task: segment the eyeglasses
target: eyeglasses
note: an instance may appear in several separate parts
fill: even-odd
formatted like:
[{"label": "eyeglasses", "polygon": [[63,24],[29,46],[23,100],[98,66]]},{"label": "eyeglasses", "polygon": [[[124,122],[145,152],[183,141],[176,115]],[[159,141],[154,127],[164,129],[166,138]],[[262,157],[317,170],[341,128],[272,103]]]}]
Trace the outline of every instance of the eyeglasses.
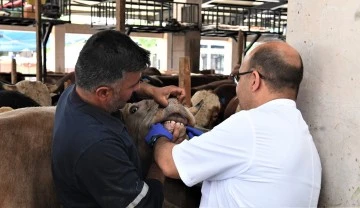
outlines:
[{"label": "eyeglasses", "polygon": [[[230,75],[232,78],[233,76],[233,79],[236,85],[237,84],[238,84],[241,74],[242,75],[248,74],[253,72],[255,70],[251,70],[249,71],[243,72],[235,74]],[[265,78],[261,73],[257,71],[259,75],[259,76],[261,79],[265,79]]]}]

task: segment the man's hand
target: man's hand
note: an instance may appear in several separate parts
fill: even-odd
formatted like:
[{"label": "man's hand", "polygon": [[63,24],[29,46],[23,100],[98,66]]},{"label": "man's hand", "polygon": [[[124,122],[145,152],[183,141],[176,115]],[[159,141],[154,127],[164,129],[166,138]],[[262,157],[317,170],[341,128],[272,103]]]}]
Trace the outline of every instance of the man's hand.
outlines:
[{"label": "man's hand", "polygon": [[145,137],[145,142],[151,146],[153,146],[156,141],[157,138],[161,137],[165,137],[171,140],[173,139],[173,135],[160,123],[156,123],[151,126],[149,131]]},{"label": "man's hand", "polygon": [[183,102],[185,98],[185,90],[182,88],[176,86],[170,85],[171,86],[167,86],[159,88],[154,88],[153,99],[162,106],[166,107],[168,104],[168,99],[170,96],[170,95],[174,96],[178,99],[180,103],[184,103]]},{"label": "man's hand", "polygon": [[173,138],[172,142],[178,144],[185,140],[187,135],[186,134],[186,130],[185,126],[181,123],[175,123],[174,126],[172,133],[173,131]]},{"label": "man's hand", "polygon": [[172,85],[159,88],[143,82],[141,84],[140,82],[140,87],[135,91],[141,95],[153,98],[157,103],[164,107],[168,106],[168,99],[171,95],[176,97],[181,104],[184,100],[186,95],[185,94],[185,90],[182,88]]}]

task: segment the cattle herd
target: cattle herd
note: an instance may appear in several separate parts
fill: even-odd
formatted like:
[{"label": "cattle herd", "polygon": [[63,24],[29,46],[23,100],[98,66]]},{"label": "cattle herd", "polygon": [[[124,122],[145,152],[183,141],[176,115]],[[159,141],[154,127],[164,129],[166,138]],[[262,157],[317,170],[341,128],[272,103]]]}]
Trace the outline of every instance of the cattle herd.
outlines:
[{"label": "cattle herd", "polygon": [[[75,82],[74,73],[69,73],[52,84],[22,80],[15,84],[9,84],[0,80],[0,165],[0,207],[12,208],[19,207],[41,208],[50,207],[60,207],[55,195],[51,172],[51,143],[54,114],[57,100],[65,88]],[[181,115],[189,124],[206,129],[211,129],[220,122],[239,110],[235,90],[236,86],[228,78],[202,75],[200,79],[196,76],[191,77],[192,86],[191,93],[191,100],[192,106],[184,106],[175,99],[170,99],[168,108],[151,108],[155,110],[150,115],[143,112],[150,106],[159,106],[153,100],[145,99],[139,100],[135,103],[130,103],[120,110],[123,119],[139,151],[144,170],[148,169],[152,153],[143,140],[151,124],[168,120],[176,120],[172,115]],[[165,194],[164,207],[199,207],[200,197],[200,186],[186,187],[180,180],[166,179],[164,186]],[[144,79],[155,86],[177,85],[177,76],[152,75],[144,74]],[[128,111],[135,105],[138,111]],[[209,77],[207,83],[204,77]]]}]

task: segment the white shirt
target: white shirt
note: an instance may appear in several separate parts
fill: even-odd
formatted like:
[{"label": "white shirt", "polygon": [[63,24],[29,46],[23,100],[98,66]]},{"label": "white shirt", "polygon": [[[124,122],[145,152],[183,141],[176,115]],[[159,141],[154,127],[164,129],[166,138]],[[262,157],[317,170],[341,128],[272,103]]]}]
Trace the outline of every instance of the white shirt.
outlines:
[{"label": "white shirt", "polygon": [[244,207],[317,207],[321,183],[321,166],[319,156],[308,127],[294,101],[286,99],[278,99],[269,102],[255,109],[238,112],[208,132],[175,146],[172,153],[175,163],[183,182],[189,187],[203,181],[202,190],[201,207],[219,207],[223,208]]}]

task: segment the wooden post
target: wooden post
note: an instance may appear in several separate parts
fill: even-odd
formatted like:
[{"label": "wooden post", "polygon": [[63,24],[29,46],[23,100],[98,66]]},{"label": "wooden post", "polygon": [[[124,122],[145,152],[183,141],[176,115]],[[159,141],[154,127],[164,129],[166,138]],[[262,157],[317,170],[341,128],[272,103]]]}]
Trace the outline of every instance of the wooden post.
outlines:
[{"label": "wooden post", "polygon": [[11,84],[16,84],[17,82],[17,71],[16,67],[17,67],[16,63],[16,59],[14,58],[12,58],[11,74]]},{"label": "wooden post", "polygon": [[121,32],[125,33],[125,10],[126,0],[116,0],[116,30],[117,30]]},{"label": "wooden post", "polygon": [[41,0],[35,0],[35,12],[36,30],[36,58],[37,62],[36,69],[36,80],[38,81],[42,81],[43,76],[42,71],[42,31],[41,12]]},{"label": "wooden post", "polygon": [[191,85],[190,66],[190,58],[188,57],[181,57],[179,63],[179,87],[184,88],[185,90],[186,96],[185,101],[185,105],[190,106],[188,107],[192,106],[191,101]]},{"label": "wooden post", "polygon": [[244,53],[244,48],[246,47],[246,43],[245,36],[244,32],[240,30],[238,34],[238,42],[237,40],[238,44],[238,64],[241,65]]}]

